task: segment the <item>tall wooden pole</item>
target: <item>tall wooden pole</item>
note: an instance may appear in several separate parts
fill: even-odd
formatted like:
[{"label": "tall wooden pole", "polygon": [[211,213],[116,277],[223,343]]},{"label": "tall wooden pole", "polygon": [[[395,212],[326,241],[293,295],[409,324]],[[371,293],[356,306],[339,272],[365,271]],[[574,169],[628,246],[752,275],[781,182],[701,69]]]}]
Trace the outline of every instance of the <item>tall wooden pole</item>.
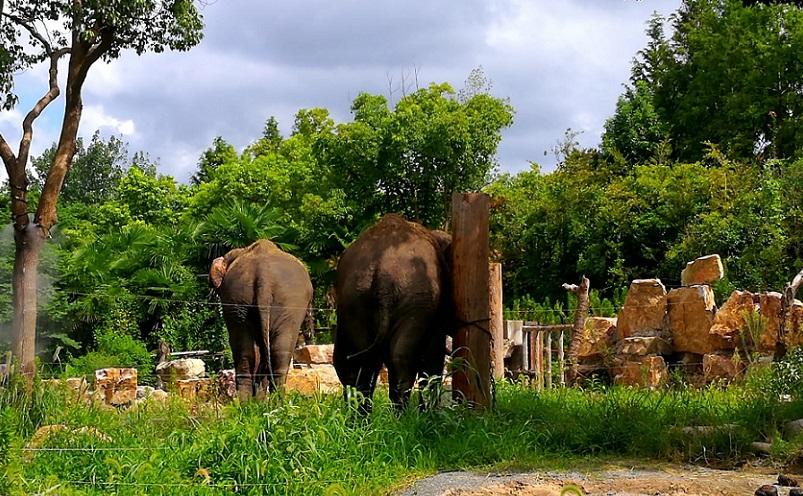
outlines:
[{"label": "tall wooden pole", "polygon": [[504,331],[502,277],[502,263],[491,263],[489,266],[489,291],[490,329],[492,341],[493,376],[495,380],[500,380],[504,378]]},{"label": "tall wooden pole", "polygon": [[491,336],[489,326],[489,198],[483,193],[454,193],[452,200],[452,219],[453,237],[452,241],[453,295],[458,326],[453,345],[454,353],[460,364],[453,376],[453,386],[455,399],[467,401],[472,406],[487,408],[491,406],[490,380],[491,368]]}]

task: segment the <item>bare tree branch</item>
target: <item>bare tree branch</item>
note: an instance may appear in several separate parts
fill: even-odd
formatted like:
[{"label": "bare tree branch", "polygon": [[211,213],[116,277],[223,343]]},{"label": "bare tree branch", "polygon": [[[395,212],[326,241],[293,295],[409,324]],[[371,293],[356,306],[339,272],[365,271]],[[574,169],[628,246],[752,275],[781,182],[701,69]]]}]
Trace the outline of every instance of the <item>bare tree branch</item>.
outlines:
[{"label": "bare tree branch", "polygon": [[18,155],[18,163],[21,163],[23,168],[27,164],[33,133],[33,122],[41,113],[54,99],[58,97],[60,90],[58,86],[58,62],[60,58],[70,52],[70,48],[63,48],[50,54],[49,85],[50,87],[48,91],[27,114],[23,122],[23,136],[21,140]]},{"label": "bare tree branch", "polygon": [[31,36],[42,44],[46,54],[50,56],[53,52],[52,47],[48,40],[38,31],[31,21],[9,13],[2,13],[2,15],[6,17],[16,24],[24,28]]},{"label": "bare tree branch", "polygon": [[0,157],[3,161],[5,165],[7,173],[10,177],[10,172],[11,168],[16,161],[16,157],[13,152],[13,151],[4,138],[0,133]]}]

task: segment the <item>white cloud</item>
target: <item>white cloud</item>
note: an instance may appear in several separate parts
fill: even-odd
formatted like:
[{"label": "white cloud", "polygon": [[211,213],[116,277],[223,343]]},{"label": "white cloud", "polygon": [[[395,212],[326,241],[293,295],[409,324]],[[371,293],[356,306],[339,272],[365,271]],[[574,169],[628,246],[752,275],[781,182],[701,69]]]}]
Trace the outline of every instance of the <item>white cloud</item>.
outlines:
[{"label": "white cloud", "polygon": [[81,124],[82,135],[90,134],[97,130],[111,129],[124,136],[131,136],[135,134],[136,130],[134,122],[130,119],[124,120],[119,119],[106,113],[103,105],[86,105],[83,110]]}]

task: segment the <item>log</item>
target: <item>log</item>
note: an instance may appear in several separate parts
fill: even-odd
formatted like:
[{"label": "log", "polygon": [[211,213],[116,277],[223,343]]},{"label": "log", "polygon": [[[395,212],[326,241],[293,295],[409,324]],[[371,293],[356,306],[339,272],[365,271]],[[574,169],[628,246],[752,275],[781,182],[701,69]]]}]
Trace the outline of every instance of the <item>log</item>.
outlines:
[{"label": "log", "polygon": [[503,304],[502,291],[502,267],[501,263],[491,263],[489,266],[489,295],[490,327],[492,343],[493,376],[495,380],[500,380],[504,378],[504,356],[505,352]]},{"label": "log", "polygon": [[453,376],[453,392],[455,399],[479,408],[487,408],[491,406],[490,378],[491,374],[491,335],[489,327],[489,197],[482,193],[454,193],[452,199],[452,239],[453,297],[458,325],[454,341],[455,356],[460,364]]}]

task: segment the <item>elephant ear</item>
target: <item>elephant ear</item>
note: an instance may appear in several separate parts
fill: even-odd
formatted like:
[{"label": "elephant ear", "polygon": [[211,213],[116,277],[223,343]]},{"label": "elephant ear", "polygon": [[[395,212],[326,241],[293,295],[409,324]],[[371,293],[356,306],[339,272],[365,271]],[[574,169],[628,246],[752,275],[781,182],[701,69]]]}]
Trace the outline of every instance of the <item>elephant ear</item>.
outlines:
[{"label": "elephant ear", "polygon": [[226,273],[227,265],[224,257],[217,257],[212,263],[210,268],[209,277],[211,283],[216,290],[222,285]]}]

